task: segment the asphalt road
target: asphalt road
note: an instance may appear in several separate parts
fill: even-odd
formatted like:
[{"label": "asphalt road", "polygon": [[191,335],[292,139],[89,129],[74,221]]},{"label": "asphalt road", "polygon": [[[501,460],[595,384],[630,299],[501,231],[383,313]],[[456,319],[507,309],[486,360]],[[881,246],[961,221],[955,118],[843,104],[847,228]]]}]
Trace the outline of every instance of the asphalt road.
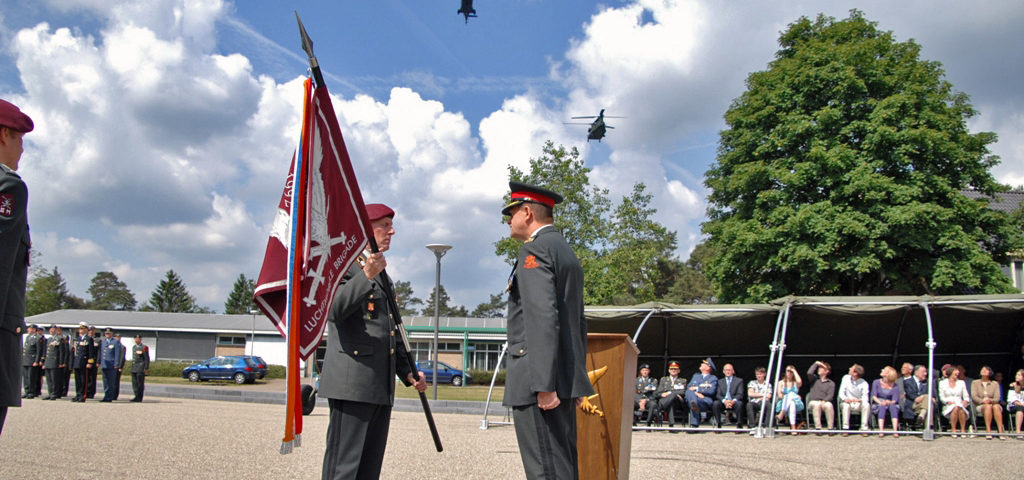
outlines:
[{"label": "asphalt road", "polygon": [[[306,418],[302,446],[289,455],[278,454],[284,424],[283,405],[149,397],[141,404],[120,401],[112,403],[27,400],[22,408],[11,408],[0,441],[0,479],[180,479],[319,479],[327,421],[327,409],[319,408]],[[673,434],[662,432],[633,432],[630,478],[639,479],[720,478],[733,480],[807,478],[844,479],[916,479],[1020,478],[1024,440],[940,439],[928,443],[916,437],[887,438],[795,436],[757,439],[744,434],[723,433]],[[524,479],[512,426],[496,426],[480,431],[480,415],[439,414],[435,416],[446,452],[436,454],[421,412],[394,412],[382,479]]]}]

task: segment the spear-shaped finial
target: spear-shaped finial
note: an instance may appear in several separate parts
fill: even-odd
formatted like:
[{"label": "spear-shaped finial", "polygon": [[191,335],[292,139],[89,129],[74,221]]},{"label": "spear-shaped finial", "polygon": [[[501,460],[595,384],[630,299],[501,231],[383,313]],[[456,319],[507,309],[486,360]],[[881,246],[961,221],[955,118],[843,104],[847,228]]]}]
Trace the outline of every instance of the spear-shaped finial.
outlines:
[{"label": "spear-shaped finial", "polygon": [[323,79],[321,71],[313,51],[313,43],[305,29],[296,10],[295,14],[299,29],[302,43],[302,48],[308,55],[310,65],[316,86],[321,87],[325,85]]}]

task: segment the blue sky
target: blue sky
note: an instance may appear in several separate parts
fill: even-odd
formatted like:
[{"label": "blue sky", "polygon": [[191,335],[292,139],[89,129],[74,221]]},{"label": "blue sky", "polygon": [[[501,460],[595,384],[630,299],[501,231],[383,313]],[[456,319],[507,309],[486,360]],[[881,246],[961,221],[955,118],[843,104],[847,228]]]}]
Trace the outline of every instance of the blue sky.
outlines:
[{"label": "blue sky", "polygon": [[[683,259],[698,241],[705,208],[703,174],[713,160],[723,113],[744,88],[744,78],[773,59],[778,33],[803,14],[845,17],[852,4],[845,2],[487,0],[474,1],[479,17],[464,23],[457,0],[332,2],[145,0],[44,0],[30,3],[0,0],[0,96],[21,106],[36,122],[38,129],[28,136],[20,171],[31,187],[30,222],[42,265],[59,267],[73,293],[83,297],[96,271],[115,271],[143,304],[168,268],[177,271],[201,303],[219,311],[237,274],[256,277],[296,134],[301,78],[307,69],[292,10],[298,10],[314,42],[366,200],[387,203],[398,212],[388,272],[396,279],[412,281],[416,296],[425,297],[433,286],[434,257],[423,245],[444,242],[456,247],[443,259],[442,280],[454,302],[471,308],[503,289],[509,267],[493,255],[492,243],[508,234],[498,215],[509,163],[525,169],[547,139],[580,148],[595,182],[619,197],[641,180],[655,196],[658,220],[679,233],[679,254]],[[1024,69],[1024,7],[1018,2],[874,2],[854,5],[900,40],[912,38],[922,45],[922,58],[941,62],[955,88],[969,94],[979,113],[969,124],[973,131],[995,131],[1001,139],[992,149],[1004,162],[993,171],[1002,182],[1024,185],[1024,96],[1018,85]],[[585,142],[585,127],[562,125],[573,115],[593,115],[601,108],[621,117],[603,143]]]}]

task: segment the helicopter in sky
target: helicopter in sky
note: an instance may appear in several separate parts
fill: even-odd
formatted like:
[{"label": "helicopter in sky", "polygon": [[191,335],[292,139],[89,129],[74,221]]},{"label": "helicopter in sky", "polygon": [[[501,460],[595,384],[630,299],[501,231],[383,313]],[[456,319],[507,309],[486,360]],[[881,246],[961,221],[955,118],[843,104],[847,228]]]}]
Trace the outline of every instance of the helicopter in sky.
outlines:
[{"label": "helicopter in sky", "polygon": [[606,129],[610,129],[615,128],[605,123],[604,118],[625,118],[627,117],[613,116],[604,116],[605,109],[601,109],[598,116],[580,116],[570,117],[573,119],[595,119],[592,123],[570,122],[563,122],[567,125],[589,125],[587,140],[597,140],[600,142],[606,133]]},{"label": "helicopter in sky", "polygon": [[476,19],[477,15],[476,12],[472,4],[474,0],[461,0],[461,8],[457,12],[457,14],[462,14],[465,18],[465,23],[468,24],[468,18],[472,17]]}]

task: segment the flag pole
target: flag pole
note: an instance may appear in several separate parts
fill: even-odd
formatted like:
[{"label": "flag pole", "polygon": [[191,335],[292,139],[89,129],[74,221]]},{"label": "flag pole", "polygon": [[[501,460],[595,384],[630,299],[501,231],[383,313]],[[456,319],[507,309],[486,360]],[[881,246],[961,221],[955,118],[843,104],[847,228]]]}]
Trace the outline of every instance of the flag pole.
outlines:
[{"label": "flag pole", "polygon": [[[406,354],[406,360],[414,377],[418,377],[418,370],[411,352],[407,336],[402,321],[390,280],[385,269],[381,271],[383,288],[398,331],[401,335]],[[316,83],[316,87],[326,87],[319,64],[313,52],[313,43],[305,30],[297,11],[294,11],[300,32],[303,50],[307,53],[313,78]],[[442,452],[443,448],[429,404],[424,392],[418,392],[423,410],[432,436],[436,451]],[[366,233],[372,252],[378,254],[379,248],[365,215],[362,216],[364,223],[363,228]]]}]

